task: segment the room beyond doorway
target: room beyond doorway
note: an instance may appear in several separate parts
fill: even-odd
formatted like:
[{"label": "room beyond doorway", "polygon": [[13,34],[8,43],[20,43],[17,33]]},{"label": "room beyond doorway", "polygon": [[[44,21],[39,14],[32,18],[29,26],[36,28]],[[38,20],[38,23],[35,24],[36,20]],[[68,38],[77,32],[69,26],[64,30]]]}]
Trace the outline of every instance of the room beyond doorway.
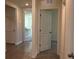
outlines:
[{"label": "room beyond doorway", "polygon": [[32,42],[32,11],[30,10],[25,10],[24,13],[24,41],[31,42]]}]

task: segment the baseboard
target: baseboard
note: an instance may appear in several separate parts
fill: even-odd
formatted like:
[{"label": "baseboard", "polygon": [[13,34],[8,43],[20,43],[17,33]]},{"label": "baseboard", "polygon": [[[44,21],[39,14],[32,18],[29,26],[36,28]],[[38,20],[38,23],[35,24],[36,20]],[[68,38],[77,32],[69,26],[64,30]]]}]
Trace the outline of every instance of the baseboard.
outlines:
[{"label": "baseboard", "polygon": [[13,45],[15,45],[15,43],[12,43],[6,42],[6,44]]},{"label": "baseboard", "polygon": [[25,43],[25,41],[28,42],[32,42],[32,40],[23,40]]},{"label": "baseboard", "polygon": [[31,58],[36,59],[37,55],[37,51],[36,53],[32,51]]},{"label": "baseboard", "polygon": [[15,44],[15,42],[11,41],[6,41],[6,44]]},{"label": "baseboard", "polygon": [[37,54],[35,56],[34,53],[31,57],[34,59],[36,58]]},{"label": "baseboard", "polygon": [[20,42],[16,42],[15,45],[18,45],[22,43],[24,41],[18,41]]}]

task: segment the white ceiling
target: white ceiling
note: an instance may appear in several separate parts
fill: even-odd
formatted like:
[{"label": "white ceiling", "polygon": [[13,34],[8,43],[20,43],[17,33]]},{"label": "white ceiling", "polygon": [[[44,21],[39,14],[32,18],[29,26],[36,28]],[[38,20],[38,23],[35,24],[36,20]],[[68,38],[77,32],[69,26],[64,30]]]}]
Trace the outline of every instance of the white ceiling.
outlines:
[{"label": "white ceiling", "polygon": [[27,6],[24,5],[27,3],[29,3],[29,6],[28,7],[32,7],[32,0],[7,0],[5,1],[9,1],[13,3],[18,5],[19,6],[23,8],[27,7]]}]

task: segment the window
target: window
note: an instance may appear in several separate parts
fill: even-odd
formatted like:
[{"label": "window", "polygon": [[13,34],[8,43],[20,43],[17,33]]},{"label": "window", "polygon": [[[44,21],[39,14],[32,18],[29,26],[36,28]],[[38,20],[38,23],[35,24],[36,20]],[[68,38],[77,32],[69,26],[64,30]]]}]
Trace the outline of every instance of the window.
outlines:
[{"label": "window", "polygon": [[32,29],[32,12],[31,11],[27,11],[25,14],[25,28],[28,29]]}]

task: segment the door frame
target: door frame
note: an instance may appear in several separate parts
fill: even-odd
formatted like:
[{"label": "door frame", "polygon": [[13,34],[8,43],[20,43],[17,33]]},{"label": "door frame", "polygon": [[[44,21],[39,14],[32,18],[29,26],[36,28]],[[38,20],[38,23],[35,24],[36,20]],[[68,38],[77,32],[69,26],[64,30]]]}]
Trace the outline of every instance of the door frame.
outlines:
[{"label": "door frame", "polygon": [[[53,8],[53,9],[40,9],[40,11],[42,10],[53,10],[53,9],[57,9],[58,10],[58,30],[57,30],[57,55],[59,55],[60,54],[60,43],[59,40],[60,40],[59,35],[60,35],[60,8],[57,7],[57,8]],[[39,19],[39,26],[38,25],[39,29],[38,29],[39,31],[38,31],[38,35],[39,35],[38,41],[39,40],[38,46],[39,45],[39,52],[40,52],[40,25],[42,24],[40,23],[40,19]],[[40,15],[40,12],[39,12]],[[41,16],[39,15],[39,16]],[[39,17],[40,18],[40,17]]]},{"label": "door frame", "polygon": [[17,11],[17,7],[10,2],[9,3],[8,1],[4,4],[11,7],[15,9],[15,24],[16,24],[15,28],[14,32],[15,30],[15,39],[13,43],[10,44],[14,44],[17,45],[16,40],[17,42],[17,17],[16,13]]},{"label": "door frame", "polygon": [[[32,8],[28,8],[26,9],[27,8],[23,9],[23,37],[22,36],[23,40],[24,43],[25,40],[25,13],[24,12],[30,10],[32,13]],[[33,26],[33,21],[32,24]],[[33,35],[33,34],[32,33],[32,35]]]}]

